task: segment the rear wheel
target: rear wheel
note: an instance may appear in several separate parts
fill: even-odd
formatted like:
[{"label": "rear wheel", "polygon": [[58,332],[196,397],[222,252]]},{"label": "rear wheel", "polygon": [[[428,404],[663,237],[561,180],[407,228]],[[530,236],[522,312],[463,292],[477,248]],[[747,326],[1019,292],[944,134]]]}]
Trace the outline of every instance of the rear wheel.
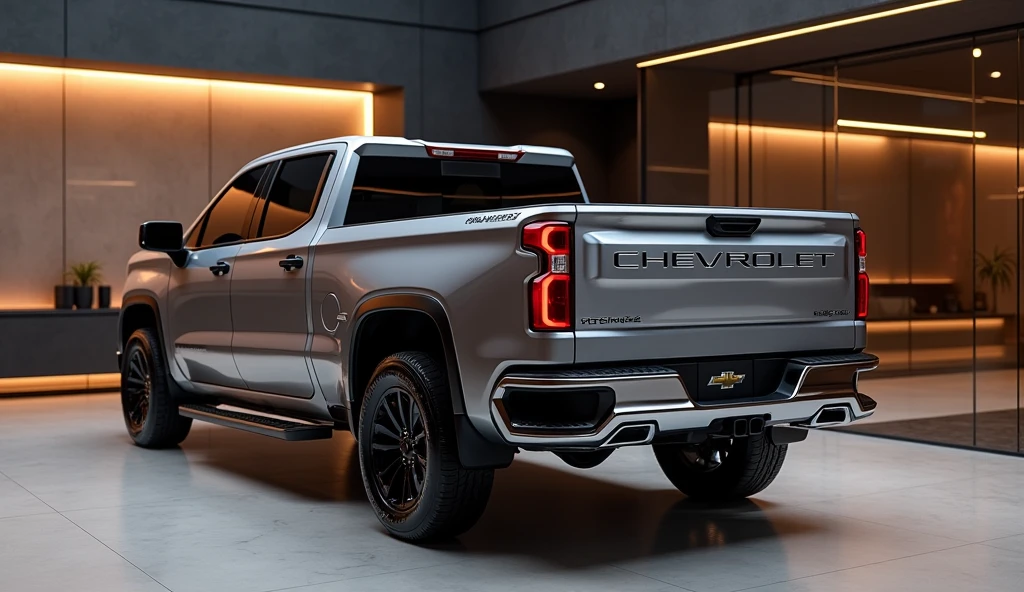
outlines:
[{"label": "rear wheel", "polygon": [[163,448],[175,446],[184,440],[190,430],[192,419],[179,416],[177,405],[169,385],[169,379],[156,332],[149,328],[137,329],[130,337],[122,356],[121,381],[121,398],[123,415],[126,427],[135,444],[147,448]]},{"label": "rear wheel", "polygon": [[472,527],[484,511],[493,484],[493,469],[464,469],[459,462],[450,394],[444,372],[428,355],[416,352],[405,352],[387,358],[378,365],[365,394],[359,420],[359,455],[363,483],[378,518],[391,535],[410,541],[424,541],[459,535]]},{"label": "rear wheel", "polygon": [[762,434],[741,438],[721,438],[709,439],[699,444],[663,444],[654,446],[655,455],[666,477],[682,492],[691,498],[700,501],[729,501],[742,499],[760,492],[770,485],[780,471],[787,452],[787,445],[775,445]]}]

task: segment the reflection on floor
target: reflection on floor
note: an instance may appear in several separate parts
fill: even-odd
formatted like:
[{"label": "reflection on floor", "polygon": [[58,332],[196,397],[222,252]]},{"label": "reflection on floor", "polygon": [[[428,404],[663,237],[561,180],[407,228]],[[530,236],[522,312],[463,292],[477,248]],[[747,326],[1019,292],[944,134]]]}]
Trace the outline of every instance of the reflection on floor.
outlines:
[{"label": "reflection on floor", "polygon": [[851,432],[872,435],[891,436],[926,442],[932,442],[962,446],[973,446],[984,449],[1008,452],[1018,452],[1023,450],[1022,423],[1021,416],[1017,409],[981,412],[977,414],[963,414],[856,425],[843,429]]},{"label": "reflection on floor", "polygon": [[[869,374],[863,374],[859,389],[879,402],[877,411],[868,421],[873,422],[892,421],[972,413],[974,409],[974,376],[969,372],[960,372],[885,378],[874,378]],[[977,408],[979,412],[1016,409],[1018,405],[1017,371],[1012,369],[1002,370],[980,371],[977,375]]]},{"label": "reflection on floor", "polygon": [[876,413],[870,418],[845,430],[853,432],[964,446],[975,446],[986,449],[1009,452],[1024,452],[1024,420],[1018,395],[1018,375],[1016,369],[979,371],[975,379],[970,372],[922,375],[894,378],[863,378],[860,389],[877,400],[879,404]]},{"label": "reflection on floor", "polygon": [[778,481],[754,501],[726,507],[705,507],[687,502],[662,476],[648,448],[623,449],[589,472],[568,468],[550,454],[524,453],[497,475],[494,494],[480,524],[457,541],[425,548],[403,544],[384,535],[364,498],[351,438],[341,433],[330,441],[287,443],[197,423],[181,450],[147,451],[129,445],[120,421],[116,395],[0,400],[0,584],[0,590],[201,591],[485,590],[666,590],[729,591],[761,586],[766,590],[1017,590],[1024,576],[1024,459],[835,433],[812,433],[807,442],[793,446]]}]

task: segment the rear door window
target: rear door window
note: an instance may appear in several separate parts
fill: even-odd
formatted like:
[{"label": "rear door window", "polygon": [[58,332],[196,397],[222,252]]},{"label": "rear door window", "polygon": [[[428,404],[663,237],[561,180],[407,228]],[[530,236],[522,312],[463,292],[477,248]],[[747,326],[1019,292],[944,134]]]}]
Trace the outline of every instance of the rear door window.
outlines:
[{"label": "rear door window", "polygon": [[238,176],[205,215],[202,222],[192,233],[186,243],[187,248],[200,248],[235,243],[244,240],[244,230],[248,223],[252,205],[261,179],[267,168],[267,164],[249,170]]},{"label": "rear door window", "polygon": [[579,184],[572,167],[529,164],[448,160],[428,158],[367,156],[360,159],[345,219],[347,225],[447,214],[467,213],[544,204],[576,204],[584,202]]},{"label": "rear door window", "polygon": [[266,194],[266,198],[259,203],[263,210],[257,213],[259,219],[256,237],[272,237],[286,235],[303,225],[312,216],[331,158],[331,154],[316,154],[283,161]]}]

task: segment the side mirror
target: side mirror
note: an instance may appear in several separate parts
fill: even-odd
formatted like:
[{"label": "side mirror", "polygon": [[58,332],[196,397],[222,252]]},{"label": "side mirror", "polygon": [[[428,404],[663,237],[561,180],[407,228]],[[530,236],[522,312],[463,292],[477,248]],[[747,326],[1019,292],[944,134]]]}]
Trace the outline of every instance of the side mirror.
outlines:
[{"label": "side mirror", "polygon": [[168,253],[176,266],[181,267],[186,263],[188,254],[183,245],[183,227],[179,222],[159,221],[150,221],[141,224],[139,232],[139,246],[145,250]]},{"label": "side mirror", "polygon": [[141,224],[139,231],[139,246],[145,250],[171,253],[181,251],[183,244],[183,228],[179,222],[157,221],[151,221]]}]

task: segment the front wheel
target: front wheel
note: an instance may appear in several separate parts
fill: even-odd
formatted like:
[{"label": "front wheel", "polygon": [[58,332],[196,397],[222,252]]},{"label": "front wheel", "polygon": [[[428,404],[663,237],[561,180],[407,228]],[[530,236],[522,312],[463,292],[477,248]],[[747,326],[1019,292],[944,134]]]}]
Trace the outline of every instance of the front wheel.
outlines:
[{"label": "front wheel", "polygon": [[769,486],[781,470],[787,451],[787,445],[776,445],[762,434],[741,438],[712,438],[700,444],[663,444],[654,446],[655,456],[665,475],[678,489],[692,499],[700,501],[735,501],[756,494]]},{"label": "front wheel", "polygon": [[122,357],[121,380],[121,397],[123,416],[129,435],[137,445],[147,448],[163,448],[175,446],[184,440],[191,428],[192,419],[179,416],[177,405],[169,384],[170,379],[156,332],[149,328],[143,328],[135,331],[129,338]]},{"label": "front wheel", "polygon": [[417,542],[456,536],[472,527],[484,511],[493,484],[493,469],[464,469],[459,462],[450,394],[444,372],[428,355],[416,352],[403,352],[387,358],[378,365],[364,396],[359,422],[359,455],[362,478],[370,501],[381,523],[394,537]]}]

